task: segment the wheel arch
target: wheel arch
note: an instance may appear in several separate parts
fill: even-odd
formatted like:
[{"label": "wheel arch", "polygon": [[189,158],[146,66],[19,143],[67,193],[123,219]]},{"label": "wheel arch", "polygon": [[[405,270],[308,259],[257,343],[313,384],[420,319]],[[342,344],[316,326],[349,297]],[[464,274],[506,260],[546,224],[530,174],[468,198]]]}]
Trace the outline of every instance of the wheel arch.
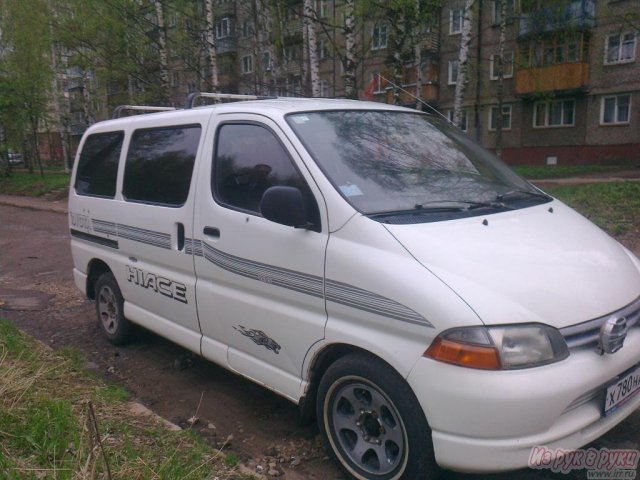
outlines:
[{"label": "wheel arch", "polygon": [[87,269],[87,280],[86,289],[87,297],[92,300],[95,300],[95,283],[100,276],[104,273],[110,272],[113,273],[112,270],[107,263],[100,259],[94,258],[89,263]]},{"label": "wheel arch", "polygon": [[327,370],[334,362],[348,355],[356,353],[362,354],[373,358],[386,364],[395,371],[395,368],[382,358],[369,350],[351,344],[341,343],[336,343],[327,345],[315,353],[310,365],[308,379],[308,386],[303,397],[299,401],[300,420],[302,424],[307,424],[315,421],[316,417],[316,407],[318,388],[320,381]]}]

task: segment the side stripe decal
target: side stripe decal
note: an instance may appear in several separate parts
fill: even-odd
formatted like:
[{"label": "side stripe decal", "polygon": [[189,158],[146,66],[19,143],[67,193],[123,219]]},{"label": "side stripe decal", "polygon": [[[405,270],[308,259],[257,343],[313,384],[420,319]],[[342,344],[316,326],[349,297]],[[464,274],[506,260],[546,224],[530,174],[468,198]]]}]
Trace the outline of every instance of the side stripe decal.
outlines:
[{"label": "side stripe decal", "polygon": [[[184,252],[188,255],[200,256],[215,265],[232,273],[259,281],[320,298],[327,296],[326,300],[397,320],[431,328],[435,328],[428,320],[413,310],[393,300],[367,290],[337,281],[295,271],[231,255],[216,249],[201,240],[186,238]],[[116,223],[92,219],[94,232],[120,237],[165,249],[171,250],[171,235],[164,233]],[[112,248],[119,249],[119,242],[72,229],[70,234],[75,237]]]},{"label": "side stripe decal", "polygon": [[170,234],[163,233],[131,226],[104,221],[100,220],[92,219],[93,230],[98,233],[115,236],[151,245],[165,249],[171,249],[171,238]]},{"label": "side stripe decal", "polygon": [[191,253],[185,248],[186,253],[204,257],[205,259],[224,270],[256,280],[320,298],[326,295],[326,300],[409,323],[434,328],[429,321],[413,310],[393,300],[370,291],[337,281],[327,279],[325,283],[321,277],[290,270],[238,257],[222,252],[199,240],[187,239],[185,245],[189,245]]},{"label": "side stripe decal", "polygon": [[165,249],[171,249],[171,238],[170,234],[162,233],[130,226],[117,224],[118,236],[124,238],[143,243],[159,247]]},{"label": "side stripe decal", "polygon": [[108,239],[73,229],[71,229],[70,233],[72,237],[105,246],[110,248],[117,249],[120,247],[117,241]]}]

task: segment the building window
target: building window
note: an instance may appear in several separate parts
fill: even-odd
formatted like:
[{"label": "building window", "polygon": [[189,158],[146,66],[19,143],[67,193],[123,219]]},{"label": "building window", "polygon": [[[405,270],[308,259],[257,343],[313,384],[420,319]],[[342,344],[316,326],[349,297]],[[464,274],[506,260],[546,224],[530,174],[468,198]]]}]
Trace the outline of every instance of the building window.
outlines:
[{"label": "building window", "polygon": [[507,14],[506,18],[506,22],[511,22],[514,17],[514,10],[515,0],[498,0],[492,2],[492,18],[493,24],[499,25],[502,21],[501,15],[502,9],[502,2],[506,2],[506,10]]},{"label": "building window", "polygon": [[612,64],[633,62],[635,60],[636,40],[636,35],[633,33],[625,33],[618,35],[611,35],[607,37],[605,48],[605,64]]},{"label": "building window", "polygon": [[323,60],[327,58],[328,57],[328,53],[327,42],[324,40],[320,40],[318,43],[318,58],[319,60]]},{"label": "building window", "polygon": [[[514,56],[513,52],[509,52],[504,54],[503,73],[503,78],[513,78],[513,70]],[[498,80],[498,61],[499,55],[491,55],[490,60],[490,80]]]},{"label": "building window", "polygon": [[244,21],[242,25],[242,33],[243,37],[247,38],[253,36],[253,31],[254,33],[253,26],[253,22],[249,21]]},{"label": "building window", "polygon": [[284,49],[284,57],[285,61],[289,62],[290,61],[295,61],[297,57],[296,51],[296,47],[291,45],[289,46],[285,46]]},{"label": "building window", "polygon": [[[511,130],[512,105],[502,105],[502,130]],[[492,106],[489,112],[489,130],[494,132],[497,128],[498,114],[498,106]]]},{"label": "building window", "polygon": [[385,83],[382,78],[380,74],[380,73],[377,72],[372,74],[372,81],[374,85],[374,89],[373,92],[377,94],[384,93],[385,91]]},{"label": "building window", "polygon": [[252,73],[253,69],[252,62],[252,55],[242,56],[242,73],[245,74]]},{"label": "building window", "polygon": [[464,9],[460,8],[458,9],[454,9],[450,10],[449,32],[451,36],[452,35],[461,33],[464,13]]},{"label": "building window", "polygon": [[171,74],[171,78],[170,83],[171,87],[178,87],[179,83],[179,76],[178,72],[172,72]]},{"label": "building window", "polygon": [[386,23],[382,22],[378,22],[373,26],[372,43],[372,50],[375,50],[387,48],[388,28]]},{"label": "building window", "polygon": [[329,84],[326,80],[322,79],[320,81],[320,97],[326,98],[330,96],[329,93]]},{"label": "building window", "polygon": [[459,65],[459,61],[460,60],[457,59],[453,60],[449,60],[448,65],[448,84],[451,85],[455,85],[457,81],[458,75]]},{"label": "building window", "polygon": [[269,51],[265,51],[264,53],[263,51],[263,66],[265,71],[270,71],[272,67],[271,60],[271,55]]},{"label": "building window", "polygon": [[[467,132],[468,128],[468,109],[464,108],[462,110],[461,122],[460,125],[456,125],[464,132]],[[452,124],[453,122],[454,114],[454,110],[452,109],[447,111],[447,117]]]},{"label": "building window", "polygon": [[536,102],[534,105],[534,114],[533,125],[537,128],[548,127],[571,126],[575,124],[575,100],[557,100],[559,101]]},{"label": "building window", "polygon": [[624,124],[628,124],[630,121],[631,94],[623,94],[625,95],[607,96],[602,98],[601,109],[601,124],[607,125]]},{"label": "building window", "polygon": [[316,4],[316,14],[318,18],[324,18],[328,17],[328,1],[326,0],[318,0]]},{"label": "building window", "polygon": [[216,38],[218,39],[230,37],[232,33],[231,28],[231,18],[223,18],[217,22],[216,21],[215,30]]}]

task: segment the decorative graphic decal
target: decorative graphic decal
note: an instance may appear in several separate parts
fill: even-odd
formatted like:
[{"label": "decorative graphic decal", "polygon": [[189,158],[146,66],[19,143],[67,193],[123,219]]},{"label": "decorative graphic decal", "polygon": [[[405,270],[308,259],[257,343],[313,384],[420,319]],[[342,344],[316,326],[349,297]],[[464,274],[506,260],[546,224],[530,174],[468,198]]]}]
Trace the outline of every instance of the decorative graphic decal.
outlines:
[{"label": "decorative graphic decal", "polygon": [[256,345],[263,346],[267,349],[272,351],[276,354],[278,354],[281,347],[277,342],[266,335],[264,331],[252,329],[247,329],[241,325],[232,327],[238,332],[252,340]]}]

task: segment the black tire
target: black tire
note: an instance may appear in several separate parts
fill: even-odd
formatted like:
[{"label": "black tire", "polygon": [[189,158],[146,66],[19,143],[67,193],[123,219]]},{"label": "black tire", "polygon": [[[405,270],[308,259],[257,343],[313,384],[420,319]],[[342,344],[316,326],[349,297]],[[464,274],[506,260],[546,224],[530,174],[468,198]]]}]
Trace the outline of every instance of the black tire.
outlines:
[{"label": "black tire", "polygon": [[438,478],[440,471],[434,459],[431,432],[421,406],[407,382],[389,365],[371,355],[354,353],[339,359],[328,368],[320,381],[316,405],[318,424],[324,440],[326,449],[349,478],[361,480],[424,480]]},{"label": "black tire", "polygon": [[95,284],[95,301],[98,324],[100,328],[105,335],[109,342],[115,345],[122,345],[131,340],[133,332],[133,325],[124,316],[124,300],[116,280],[111,272],[106,272],[99,276]]}]

